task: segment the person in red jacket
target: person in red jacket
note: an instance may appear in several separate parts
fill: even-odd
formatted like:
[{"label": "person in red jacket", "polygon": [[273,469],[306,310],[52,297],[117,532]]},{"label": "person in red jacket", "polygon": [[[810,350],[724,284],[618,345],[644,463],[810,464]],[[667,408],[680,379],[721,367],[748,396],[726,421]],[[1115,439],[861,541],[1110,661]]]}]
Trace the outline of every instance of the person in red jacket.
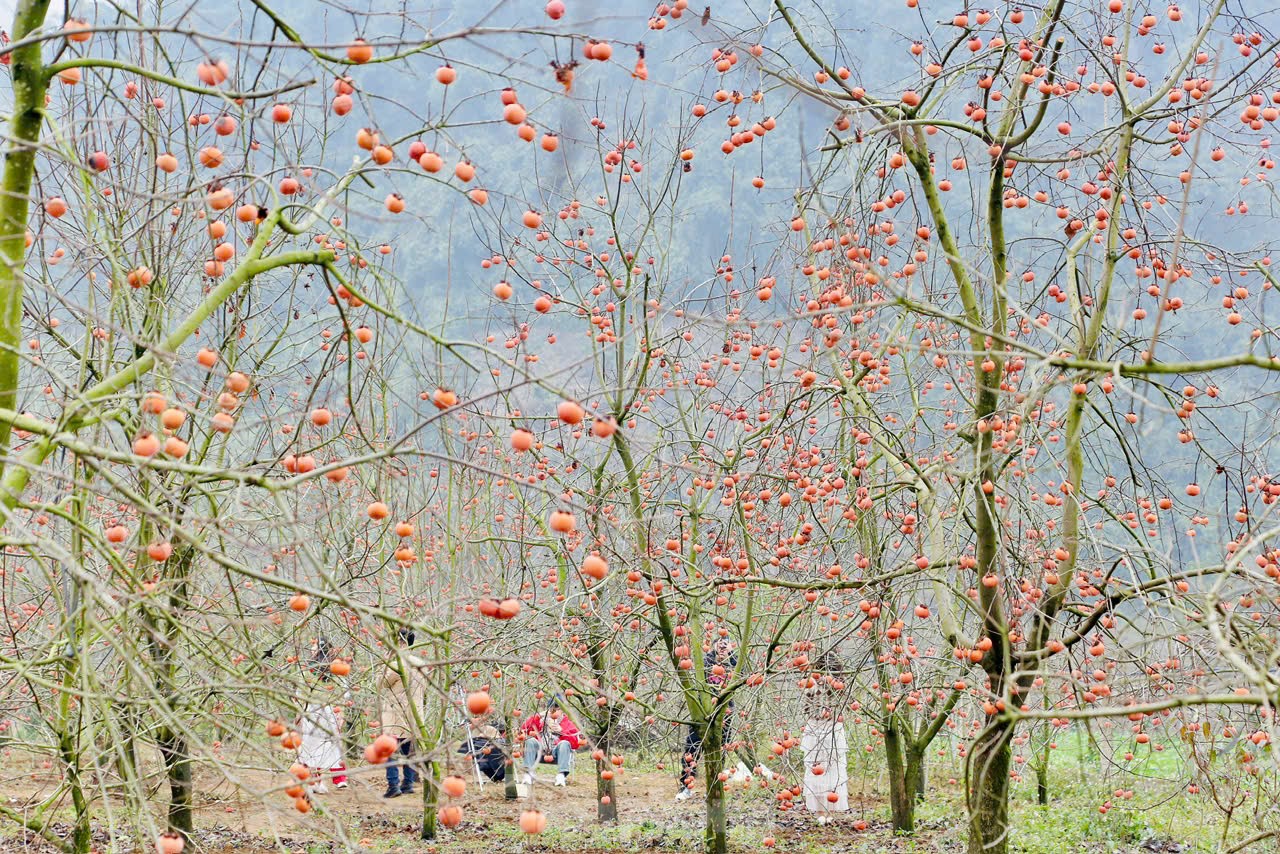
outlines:
[{"label": "person in red jacket", "polygon": [[568,777],[572,769],[573,753],[581,744],[581,731],[559,706],[553,703],[545,714],[534,713],[523,721],[521,728],[526,737],[523,750],[526,768],[526,772],[523,783],[533,785],[534,772],[539,762],[548,757],[545,761],[555,761],[558,769],[555,786],[566,786]]}]

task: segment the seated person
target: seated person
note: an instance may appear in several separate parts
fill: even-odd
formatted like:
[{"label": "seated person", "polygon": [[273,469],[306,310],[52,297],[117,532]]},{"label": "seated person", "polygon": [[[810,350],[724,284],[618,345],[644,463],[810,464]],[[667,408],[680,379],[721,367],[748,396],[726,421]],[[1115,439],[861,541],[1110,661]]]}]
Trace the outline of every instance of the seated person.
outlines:
[{"label": "seated person", "polygon": [[524,783],[531,786],[534,778],[533,773],[539,761],[556,763],[558,768],[555,786],[565,786],[572,768],[573,752],[581,745],[581,731],[554,701],[546,713],[535,713],[526,718],[521,727],[526,739],[523,750],[526,768]]},{"label": "seated person", "polygon": [[472,728],[470,737],[463,740],[458,752],[473,760],[480,773],[492,781],[501,782],[505,780],[506,755],[506,741],[501,730],[488,723],[481,723]]}]

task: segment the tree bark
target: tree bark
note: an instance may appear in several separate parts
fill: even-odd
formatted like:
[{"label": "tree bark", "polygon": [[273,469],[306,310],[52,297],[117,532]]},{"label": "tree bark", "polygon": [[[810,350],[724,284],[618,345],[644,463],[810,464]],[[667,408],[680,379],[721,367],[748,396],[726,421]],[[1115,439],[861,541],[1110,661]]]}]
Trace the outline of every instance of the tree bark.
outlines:
[{"label": "tree bark", "polygon": [[[41,55],[43,42],[35,42],[11,51],[10,61],[13,101],[9,132],[9,147],[5,153],[3,175],[0,184],[0,359],[0,407],[16,410],[21,354],[25,253],[25,239],[29,218],[29,199],[35,172],[36,153],[41,134],[48,81]],[[49,0],[25,0],[17,4],[11,29],[12,40],[20,41],[43,26],[50,4]],[[3,470],[12,427],[8,421],[0,424],[0,474]]]},{"label": "tree bark", "polygon": [[504,796],[506,800],[516,800],[519,796],[517,784],[517,764],[513,758],[510,745],[514,743],[514,734],[513,721],[510,715],[504,717],[508,745],[504,757]]},{"label": "tree bark", "polygon": [[718,709],[706,724],[702,746],[701,756],[706,780],[706,821],[704,837],[704,854],[727,854],[727,820],[724,796],[724,782],[719,778],[724,766],[724,755],[723,736],[724,732],[723,709]]},{"label": "tree bark", "polygon": [[910,833],[914,831],[914,806],[915,800],[914,781],[909,778],[909,772],[904,760],[903,737],[895,721],[885,728],[884,737],[889,783],[892,824],[895,833]]},{"label": "tree bark", "polygon": [[[437,811],[443,771],[443,764],[435,759],[424,759],[418,761],[419,779],[423,794],[423,818],[421,838],[428,841],[436,838]],[[420,720],[417,729],[417,735],[412,752],[424,757],[433,752],[444,744],[445,726],[449,709],[446,698],[451,686],[446,686],[430,723],[429,738],[424,738]],[[447,647],[441,652],[448,655]]]},{"label": "tree bark", "polygon": [[91,813],[91,801],[85,794],[80,765],[80,754],[77,739],[65,728],[58,733],[60,752],[63,762],[74,810],[74,822],[71,838],[71,851],[75,854],[90,854],[92,840]]},{"label": "tree bark", "polygon": [[[157,680],[164,690],[164,704],[168,715],[179,720],[185,718],[183,695],[179,681],[183,671],[175,662],[174,654],[180,638],[179,626],[184,614],[184,604],[189,592],[189,578],[194,562],[195,551],[186,547],[171,567],[169,577],[174,586],[168,600],[168,608],[154,615],[157,621],[151,631],[151,652]],[[157,745],[161,753],[170,789],[168,816],[169,829],[186,837],[194,831],[192,809],[194,786],[190,748],[186,736],[169,726],[163,726],[158,733]]]},{"label": "tree bark", "polygon": [[[603,756],[595,765],[596,770],[597,822],[616,822],[618,818],[615,787],[615,783],[611,761],[610,738],[611,723],[613,716],[611,712],[607,715],[605,728],[597,733],[594,741],[596,748],[603,752]],[[607,780],[602,772],[610,772]]]},{"label": "tree bark", "polygon": [[186,738],[169,730],[161,732],[158,744],[165,766],[170,790],[170,801],[168,811],[168,830],[182,834],[185,839],[194,831],[192,805],[194,787],[192,773],[191,761]]},{"label": "tree bark", "polygon": [[423,802],[423,818],[421,838],[427,841],[435,840],[437,833],[437,810],[440,770],[439,763],[432,761],[422,763],[420,778]]},{"label": "tree bark", "polygon": [[993,724],[976,739],[969,757],[969,806],[970,820],[968,854],[1006,854],[1008,847],[1008,803],[1012,724],[1006,721],[1000,721]]}]

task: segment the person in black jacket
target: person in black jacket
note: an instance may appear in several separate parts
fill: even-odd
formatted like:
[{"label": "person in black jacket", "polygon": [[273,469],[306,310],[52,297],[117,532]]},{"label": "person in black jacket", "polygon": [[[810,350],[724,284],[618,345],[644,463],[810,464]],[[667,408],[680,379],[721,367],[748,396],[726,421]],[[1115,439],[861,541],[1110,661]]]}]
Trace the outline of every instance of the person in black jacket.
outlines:
[{"label": "person in black jacket", "polygon": [[462,743],[458,751],[472,760],[480,772],[491,781],[500,782],[505,780],[507,753],[507,743],[502,730],[487,723],[481,723],[472,727],[470,734]]},{"label": "person in black jacket", "polygon": [[[732,640],[720,637],[704,656],[706,680],[718,702],[720,691],[737,666],[737,660]],[[691,722],[688,727],[683,753],[681,759],[680,787],[676,799],[682,801],[692,797],[692,790],[697,774],[696,770],[703,746],[703,735]],[[722,733],[723,743],[731,741],[731,726],[733,707],[731,700],[723,712],[724,723]]]}]

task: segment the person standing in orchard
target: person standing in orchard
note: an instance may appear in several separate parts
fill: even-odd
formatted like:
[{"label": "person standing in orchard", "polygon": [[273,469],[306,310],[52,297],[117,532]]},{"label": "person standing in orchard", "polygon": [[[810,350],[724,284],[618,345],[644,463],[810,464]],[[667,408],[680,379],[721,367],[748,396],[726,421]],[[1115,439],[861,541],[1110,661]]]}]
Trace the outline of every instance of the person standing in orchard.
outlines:
[{"label": "person standing in orchard", "polygon": [[[737,659],[732,640],[720,637],[705,655],[704,662],[707,684],[718,697],[724,684],[737,667]],[[697,774],[696,770],[703,746],[703,733],[690,722],[681,759],[680,789],[676,796],[677,801],[689,800],[692,796],[692,790]],[[727,743],[731,737],[730,729],[733,711],[731,700],[724,712],[724,739]]]},{"label": "person standing in orchard", "polygon": [[841,668],[837,659],[829,652],[820,657],[817,668],[808,677],[802,690],[806,721],[802,734],[800,746],[804,756],[805,770],[803,789],[806,811],[817,814],[819,823],[824,824],[832,818],[831,813],[848,811],[847,780],[848,743],[844,722],[839,713],[842,686],[839,679]]},{"label": "person standing in orchard", "polygon": [[298,750],[298,761],[314,771],[315,777],[309,788],[311,794],[323,794],[328,790],[320,773],[328,771],[336,788],[344,790],[347,786],[346,768],[343,759],[340,712],[330,695],[337,684],[336,677],[341,666],[334,656],[330,642],[323,637],[318,640],[316,650],[311,660],[310,669],[316,678],[312,697],[299,721],[299,733],[302,740]]},{"label": "person standing in orchard", "polygon": [[382,797],[391,798],[413,793],[418,774],[413,764],[415,736],[423,704],[423,688],[419,675],[408,660],[407,654],[415,642],[414,631],[402,627],[398,633],[398,647],[393,658],[389,660],[380,683],[380,721],[381,731],[396,738],[398,757],[386,765],[387,790]]}]

